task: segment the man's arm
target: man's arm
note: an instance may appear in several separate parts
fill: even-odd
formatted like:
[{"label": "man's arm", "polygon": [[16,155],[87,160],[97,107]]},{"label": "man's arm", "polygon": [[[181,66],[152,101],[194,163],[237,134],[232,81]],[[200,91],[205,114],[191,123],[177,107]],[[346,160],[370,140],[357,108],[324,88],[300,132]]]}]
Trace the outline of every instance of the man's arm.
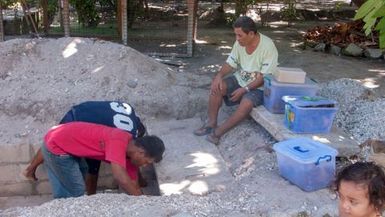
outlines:
[{"label": "man's arm", "polygon": [[215,94],[221,91],[223,87],[222,86],[222,81],[223,77],[232,72],[233,70],[233,69],[228,63],[224,63],[221,68],[217,74],[214,78],[211,85],[211,93],[214,94]]},{"label": "man's arm", "polygon": [[128,175],[127,176],[127,172],[124,167],[121,166],[115,163],[111,163],[111,167],[113,176],[114,178],[125,191],[131,195],[142,195],[142,193],[139,186],[137,182],[132,181]]}]

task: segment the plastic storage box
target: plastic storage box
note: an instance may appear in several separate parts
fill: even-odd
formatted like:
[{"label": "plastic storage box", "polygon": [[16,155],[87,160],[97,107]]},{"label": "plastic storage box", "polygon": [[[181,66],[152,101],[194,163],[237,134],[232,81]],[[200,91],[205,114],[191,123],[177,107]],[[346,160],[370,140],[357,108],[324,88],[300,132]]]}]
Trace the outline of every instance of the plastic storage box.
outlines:
[{"label": "plastic storage box", "polygon": [[274,79],[272,75],[264,75],[264,105],[269,112],[277,114],[279,113],[282,114],[285,112],[285,103],[281,98],[286,95],[309,96],[315,96],[317,92],[318,88],[317,84],[313,81],[308,78],[307,77],[304,84],[282,83],[278,82]]},{"label": "plastic storage box", "polygon": [[313,191],[324,188],[330,185],[334,178],[335,172],[335,158],[338,153],[337,150],[326,145],[308,138],[295,138],[274,144],[273,149],[276,151],[279,170],[280,175],[303,190],[306,191]]},{"label": "plastic storage box", "polygon": [[285,102],[286,100],[284,123],[287,128],[296,133],[329,133],[332,126],[333,120],[338,109],[336,101],[327,99],[320,97],[307,97],[309,96],[293,97],[287,96],[282,98]]},{"label": "plastic storage box", "polygon": [[302,69],[298,68],[279,67],[278,67],[276,73],[274,73],[274,77],[278,82],[291,83],[296,83],[301,84],[305,83],[306,73]]}]

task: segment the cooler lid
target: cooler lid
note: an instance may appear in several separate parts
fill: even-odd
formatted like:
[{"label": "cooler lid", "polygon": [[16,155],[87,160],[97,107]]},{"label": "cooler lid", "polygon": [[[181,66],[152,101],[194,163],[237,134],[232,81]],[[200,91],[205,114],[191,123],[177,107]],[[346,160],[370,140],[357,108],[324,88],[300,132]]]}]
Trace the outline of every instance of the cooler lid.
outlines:
[{"label": "cooler lid", "polygon": [[319,163],[320,160],[325,160],[332,159],[338,154],[337,150],[327,145],[311,139],[309,138],[302,137],[290,139],[274,144],[273,149],[278,153],[284,155],[301,162],[306,163]]},{"label": "cooler lid", "polygon": [[305,77],[305,83],[302,84],[298,83],[285,83],[276,81],[273,75],[271,74],[265,74],[264,77],[264,82],[268,82],[270,86],[280,86],[287,87],[285,86],[296,88],[294,87],[299,86],[304,87],[302,86],[309,87],[317,87],[317,82],[313,80],[308,77]]},{"label": "cooler lid", "polygon": [[299,107],[310,107],[308,108],[316,107],[329,108],[333,108],[337,107],[337,103],[335,100],[331,100],[323,97],[317,96],[286,96],[282,97],[282,100],[291,105]]}]

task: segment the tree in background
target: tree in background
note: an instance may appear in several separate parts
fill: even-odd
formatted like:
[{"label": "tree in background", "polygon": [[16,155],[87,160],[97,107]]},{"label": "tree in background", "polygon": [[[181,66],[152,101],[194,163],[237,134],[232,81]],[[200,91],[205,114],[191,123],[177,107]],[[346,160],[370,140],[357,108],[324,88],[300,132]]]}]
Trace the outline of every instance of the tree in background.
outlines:
[{"label": "tree in background", "polygon": [[0,42],[3,41],[4,41],[4,33],[3,22],[2,7],[2,1],[0,1]]},{"label": "tree in background", "polygon": [[355,19],[362,19],[365,23],[364,27],[365,31],[365,34],[368,35],[374,30],[378,30],[379,32],[379,42],[380,48],[385,48],[385,0],[367,0],[358,10],[355,16]]},{"label": "tree in background", "polygon": [[76,9],[78,16],[78,22],[87,27],[95,27],[98,25],[100,18],[99,14],[97,12],[95,2],[94,0],[70,0],[71,5],[73,5]]}]

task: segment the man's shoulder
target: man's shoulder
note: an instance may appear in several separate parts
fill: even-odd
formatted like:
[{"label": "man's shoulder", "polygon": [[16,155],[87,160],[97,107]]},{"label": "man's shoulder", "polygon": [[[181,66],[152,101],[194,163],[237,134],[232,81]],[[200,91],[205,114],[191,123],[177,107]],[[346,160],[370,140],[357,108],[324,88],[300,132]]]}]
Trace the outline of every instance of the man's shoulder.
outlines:
[{"label": "man's shoulder", "polygon": [[261,41],[265,44],[274,44],[273,40],[269,37],[261,33],[259,33],[260,35]]}]

